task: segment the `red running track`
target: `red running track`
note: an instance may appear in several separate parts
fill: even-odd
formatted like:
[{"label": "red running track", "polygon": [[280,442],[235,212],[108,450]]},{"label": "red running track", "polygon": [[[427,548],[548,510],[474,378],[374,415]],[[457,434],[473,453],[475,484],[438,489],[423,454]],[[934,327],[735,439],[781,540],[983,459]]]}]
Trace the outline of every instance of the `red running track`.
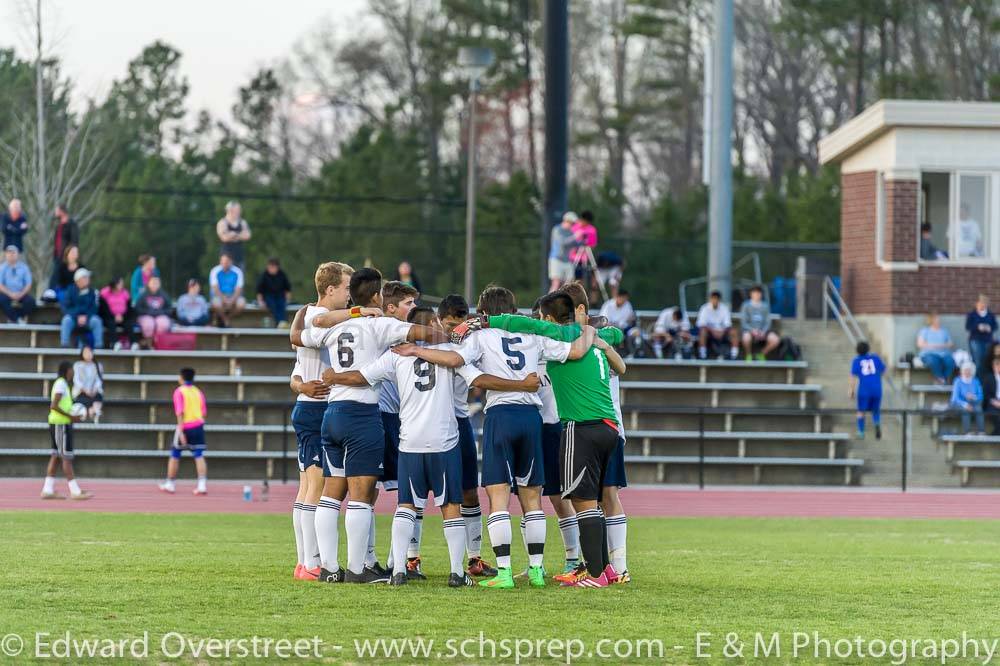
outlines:
[{"label": "red running track", "polygon": [[[871,489],[743,488],[709,489],[635,487],[623,490],[621,497],[628,514],[633,516],[720,517],[825,517],[991,519],[1000,518],[1000,493],[985,491],[912,491],[904,494],[896,490]],[[146,513],[287,513],[296,491],[292,484],[271,486],[268,501],[260,501],[260,483],[252,485],[254,501],[246,502],[242,499],[243,482],[209,482],[209,496],[193,497],[194,482],[180,482],[175,496],[159,492],[155,481],[81,480],[81,486],[96,493],[90,501],[40,500],[41,479],[0,479],[0,510],[38,510]],[[394,505],[394,494],[383,493],[377,505],[379,513],[390,513]],[[67,494],[65,481],[57,481],[57,492]]]}]

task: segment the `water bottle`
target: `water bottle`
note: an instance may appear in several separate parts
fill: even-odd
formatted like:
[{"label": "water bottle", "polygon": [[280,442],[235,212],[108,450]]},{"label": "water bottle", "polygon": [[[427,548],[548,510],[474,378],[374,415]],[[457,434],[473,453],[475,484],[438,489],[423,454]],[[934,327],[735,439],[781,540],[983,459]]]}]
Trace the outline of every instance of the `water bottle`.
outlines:
[{"label": "water bottle", "polygon": [[243,501],[248,502],[252,501],[252,487],[248,484],[243,486]]}]

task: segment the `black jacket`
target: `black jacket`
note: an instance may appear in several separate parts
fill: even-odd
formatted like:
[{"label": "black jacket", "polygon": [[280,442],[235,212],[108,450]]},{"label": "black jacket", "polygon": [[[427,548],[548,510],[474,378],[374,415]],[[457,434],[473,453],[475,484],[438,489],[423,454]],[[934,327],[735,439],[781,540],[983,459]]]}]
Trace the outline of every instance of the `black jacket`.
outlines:
[{"label": "black jacket", "polygon": [[983,397],[984,395],[983,406],[985,409],[990,407],[990,401],[995,398],[997,390],[997,382],[996,377],[991,370],[988,375],[983,378]]}]

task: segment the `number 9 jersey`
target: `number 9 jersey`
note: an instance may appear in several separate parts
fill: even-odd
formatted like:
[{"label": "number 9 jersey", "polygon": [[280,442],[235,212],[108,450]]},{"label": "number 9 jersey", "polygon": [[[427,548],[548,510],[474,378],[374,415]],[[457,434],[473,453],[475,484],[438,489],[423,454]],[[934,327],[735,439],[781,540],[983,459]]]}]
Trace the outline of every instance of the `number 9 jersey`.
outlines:
[{"label": "number 9 jersey", "polygon": [[[532,373],[538,372],[539,363],[550,361],[561,363],[567,360],[572,344],[530,334],[509,332],[498,329],[483,329],[469,336],[462,344],[460,353],[472,362],[484,373],[511,380],[522,380]],[[538,393],[488,391],[485,409],[489,410],[492,406],[504,404],[543,406]]]},{"label": "number 9 jersey", "polygon": [[[389,347],[406,342],[412,324],[384,316],[351,319],[332,328],[307,328],[301,334],[303,346],[319,349],[325,346],[328,350],[332,369],[338,373],[361,369],[378,359]],[[379,404],[379,389],[377,385],[373,387],[356,387],[333,385],[327,402],[351,401],[369,404]]]},{"label": "number 9 jersey", "polygon": [[[387,350],[379,359],[359,370],[370,384],[375,385],[384,381],[396,382],[400,397],[400,417],[401,425],[399,451],[406,453],[438,453],[452,450],[458,443],[458,428],[454,410],[454,388],[453,373],[460,374],[469,386],[482,373],[468,364],[455,370],[435,365],[417,357],[404,357]],[[443,343],[429,348],[457,352],[465,358],[470,349]]]}]

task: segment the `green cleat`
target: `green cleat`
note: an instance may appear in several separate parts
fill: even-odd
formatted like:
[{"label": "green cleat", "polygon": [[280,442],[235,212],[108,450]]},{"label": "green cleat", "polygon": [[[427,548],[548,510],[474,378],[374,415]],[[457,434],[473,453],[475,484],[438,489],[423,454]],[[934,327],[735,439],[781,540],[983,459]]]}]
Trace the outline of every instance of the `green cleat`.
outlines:
[{"label": "green cleat", "polygon": [[498,568],[498,573],[496,577],[479,582],[479,585],[487,588],[500,589],[513,589],[515,586],[511,570],[508,566],[508,568]]},{"label": "green cleat", "polygon": [[545,587],[545,572],[542,566],[529,567],[528,572],[529,582],[532,587]]}]

